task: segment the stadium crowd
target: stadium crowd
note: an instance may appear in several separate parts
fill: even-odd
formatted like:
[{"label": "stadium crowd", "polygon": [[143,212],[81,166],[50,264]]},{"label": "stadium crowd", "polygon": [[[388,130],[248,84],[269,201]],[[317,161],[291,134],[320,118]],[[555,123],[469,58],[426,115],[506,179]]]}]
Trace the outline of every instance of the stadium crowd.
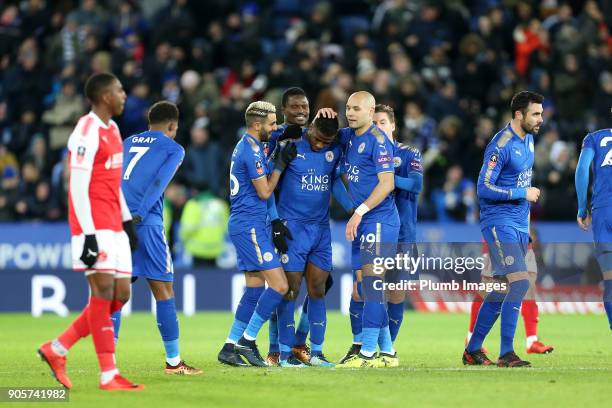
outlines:
[{"label": "stadium crowd", "polygon": [[89,109],[82,93],[84,80],[93,72],[112,71],[119,77],[128,95],[124,113],[117,121],[124,137],[146,130],[146,111],[153,102],[163,99],[178,103],[182,115],[177,141],[186,148],[186,158],[166,197],[176,218],[189,198],[205,193],[227,200],[229,157],[242,132],[244,110],[252,100],[266,99],[280,107],[282,90],[295,85],[304,89],[310,100],[312,117],[319,107],[332,107],[342,113],[349,93],[366,89],[395,109],[398,140],[417,146],[423,154],[425,184],[418,219],[478,222],[475,183],[487,142],[508,120],[509,100],[517,90],[528,89],[545,95],[545,126],[536,137],[535,185],[543,189],[541,201],[531,209],[534,217],[545,220],[574,220],[576,209],[573,178],[580,144],[586,132],[612,126],[612,4],[606,1],[516,0],[431,1],[379,0],[290,1],[286,0],[234,1],[146,0],[0,1],[0,220],[64,220],[67,212],[67,161],[65,145],[76,120]]}]

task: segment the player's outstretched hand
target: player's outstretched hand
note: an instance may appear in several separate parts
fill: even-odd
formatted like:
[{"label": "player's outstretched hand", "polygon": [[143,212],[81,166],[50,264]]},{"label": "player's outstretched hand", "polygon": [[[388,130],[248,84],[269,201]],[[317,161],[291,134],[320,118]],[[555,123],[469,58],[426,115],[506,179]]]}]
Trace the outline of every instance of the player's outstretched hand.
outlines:
[{"label": "player's outstretched hand", "polygon": [[294,240],[290,231],[283,222],[279,219],[272,220],[273,240],[274,245],[281,254],[287,253],[288,249],[286,239]]},{"label": "player's outstretched hand", "polygon": [[275,164],[275,170],[283,172],[287,166],[297,155],[297,148],[294,142],[289,142],[284,146],[280,152]]},{"label": "player's outstretched hand", "polygon": [[329,118],[332,119],[336,117],[337,117],[337,112],[336,112],[331,108],[320,108],[315,117],[315,119],[319,117]]},{"label": "player's outstretched hand", "polygon": [[289,125],[288,125],[281,135],[279,136],[278,140],[279,142],[288,139],[299,139],[302,135],[302,129],[300,125],[293,124]]},{"label": "player's outstretched hand", "polygon": [[135,231],[133,220],[123,221],[123,228],[127,235],[128,235],[130,247],[131,251],[133,252],[137,249],[139,244],[138,237]]},{"label": "player's outstretched hand", "polygon": [[356,213],[354,213],[349,220],[346,226],[345,235],[346,239],[349,241],[353,241],[357,236],[357,229],[362,219],[362,216]]},{"label": "player's outstretched hand", "polygon": [[587,231],[590,225],[592,220],[591,215],[587,213],[581,214],[579,210],[579,212],[577,216],[577,222],[579,226],[583,231]]},{"label": "player's outstretched hand", "polygon": [[536,203],[539,198],[540,194],[540,190],[538,188],[534,187],[528,187],[527,190],[526,197],[527,201]]},{"label": "player's outstretched hand", "polygon": [[91,234],[89,235],[85,235],[85,238],[83,250],[80,259],[89,269],[96,263],[98,255],[98,246],[95,234]]}]

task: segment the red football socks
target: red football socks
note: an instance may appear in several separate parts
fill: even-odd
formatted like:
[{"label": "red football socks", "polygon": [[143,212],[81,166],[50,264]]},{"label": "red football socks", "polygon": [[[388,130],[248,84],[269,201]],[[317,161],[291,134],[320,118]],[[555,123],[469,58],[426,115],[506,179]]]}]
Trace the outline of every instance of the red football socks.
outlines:
[{"label": "red football socks", "polygon": [[110,318],[111,304],[113,301],[95,297],[91,297],[89,307],[88,319],[90,330],[92,334],[94,345],[102,373],[104,372],[116,369],[114,351],[115,351],[113,326]]},{"label": "red football socks", "polygon": [[535,300],[524,300],[522,303],[521,313],[524,321],[526,336],[528,337],[533,336],[537,336],[538,314],[538,308],[537,304]]},{"label": "red football socks", "polygon": [[483,301],[482,297],[478,294],[477,293],[471,305],[470,317],[469,332],[472,333],[477,319],[478,313],[483,302]]}]

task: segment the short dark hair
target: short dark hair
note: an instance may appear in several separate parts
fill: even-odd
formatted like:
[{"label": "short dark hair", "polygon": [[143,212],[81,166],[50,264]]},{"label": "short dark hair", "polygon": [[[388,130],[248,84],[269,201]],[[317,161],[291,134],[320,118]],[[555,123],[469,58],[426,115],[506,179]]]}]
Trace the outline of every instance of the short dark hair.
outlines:
[{"label": "short dark hair", "polygon": [[376,105],[375,106],[375,113],[386,113],[391,123],[395,123],[394,109],[389,106],[384,104],[378,104]]},{"label": "short dark hair", "polygon": [[283,108],[286,107],[289,98],[293,96],[302,96],[306,97],[306,93],[305,92],[302,88],[296,87],[292,87],[287,89],[286,89],[282,95],[282,100],[281,104]]},{"label": "short dark hair", "polygon": [[330,141],[336,137],[339,127],[338,117],[333,118],[317,117],[313,122],[313,126],[319,131],[321,135],[325,137],[325,139]]},{"label": "short dark hair", "polygon": [[147,115],[148,119],[148,123],[151,125],[160,124],[170,122],[178,122],[179,116],[179,111],[177,107],[173,102],[165,101],[159,101],[152,105],[149,110]]},{"label": "short dark hair", "polygon": [[86,81],[84,90],[86,96],[93,105],[98,102],[102,94],[105,90],[113,81],[117,80],[117,78],[114,74],[106,72],[101,73],[97,73],[90,76]]},{"label": "short dark hair", "polygon": [[510,106],[512,117],[514,119],[516,111],[520,111],[524,116],[528,108],[531,103],[542,104],[544,100],[544,96],[540,94],[534,92],[528,91],[521,91],[514,95],[511,101]]}]

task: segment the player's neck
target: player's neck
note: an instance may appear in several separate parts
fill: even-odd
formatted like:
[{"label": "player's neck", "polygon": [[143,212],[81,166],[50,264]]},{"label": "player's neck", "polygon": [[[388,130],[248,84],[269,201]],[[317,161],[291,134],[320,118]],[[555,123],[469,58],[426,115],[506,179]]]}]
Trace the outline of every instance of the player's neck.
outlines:
[{"label": "player's neck", "polygon": [[92,112],[107,126],[109,125],[111,118],[112,120],[112,115],[109,110],[108,110],[103,107],[98,106],[94,106],[92,108]]},{"label": "player's neck", "polygon": [[168,136],[164,130],[164,128],[153,126],[149,126],[149,131],[152,132],[160,132],[165,135],[164,136],[168,137]]},{"label": "player's neck", "polygon": [[258,141],[261,142],[261,140],[258,134],[257,133],[249,129],[248,128],[246,134],[247,134]]},{"label": "player's neck", "polygon": [[521,139],[525,139],[526,135],[526,133],[520,125],[520,121],[519,123],[515,122],[515,120],[512,120],[510,124],[511,127],[515,134],[521,138]]},{"label": "player's neck", "polygon": [[372,125],[372,123],[369,123],[355,130],[355,134],[358,136],[360,136],[366,132]]}]

